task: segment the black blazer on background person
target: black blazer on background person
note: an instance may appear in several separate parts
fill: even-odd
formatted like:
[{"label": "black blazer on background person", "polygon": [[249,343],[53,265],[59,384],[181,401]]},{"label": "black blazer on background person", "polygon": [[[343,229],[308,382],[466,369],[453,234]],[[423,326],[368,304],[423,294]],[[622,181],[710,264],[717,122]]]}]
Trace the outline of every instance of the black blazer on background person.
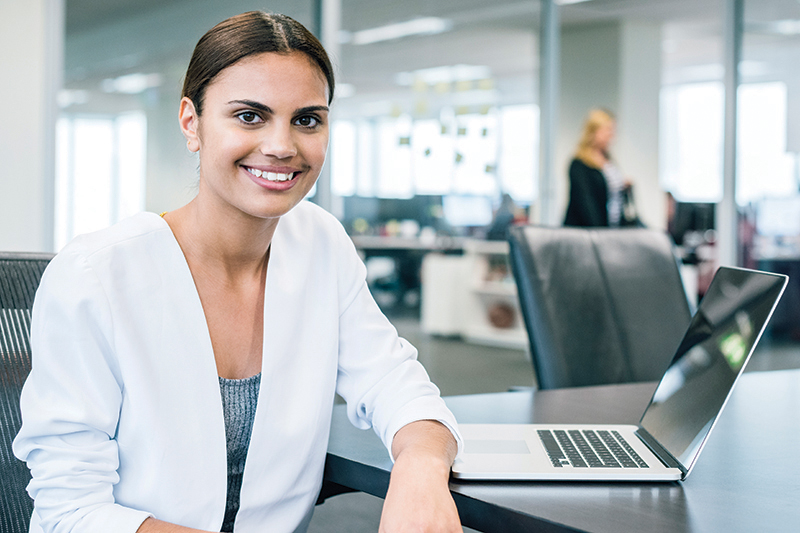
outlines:
[{"label": "black blazer on background person", "polygon": [[607,206],[609,192],[605,177],[600,170],[589,166],[578,159],[573,159],[569,169],[570,193],[568,206],[564,223],[567,226],[609,226]]}]

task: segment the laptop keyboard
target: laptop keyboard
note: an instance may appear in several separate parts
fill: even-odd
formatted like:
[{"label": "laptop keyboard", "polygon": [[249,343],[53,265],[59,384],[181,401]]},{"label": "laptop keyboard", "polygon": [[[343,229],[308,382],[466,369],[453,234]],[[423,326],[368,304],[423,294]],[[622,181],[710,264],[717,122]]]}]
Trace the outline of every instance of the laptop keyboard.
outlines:
[{"label": "laptop keyboard", "polygon": [[633,449],[618,431],[598,430],[538,430],[538,435],[554,467],[570,466],[580,468],[604,467],[609,468],[648,468],[647,464]]}]

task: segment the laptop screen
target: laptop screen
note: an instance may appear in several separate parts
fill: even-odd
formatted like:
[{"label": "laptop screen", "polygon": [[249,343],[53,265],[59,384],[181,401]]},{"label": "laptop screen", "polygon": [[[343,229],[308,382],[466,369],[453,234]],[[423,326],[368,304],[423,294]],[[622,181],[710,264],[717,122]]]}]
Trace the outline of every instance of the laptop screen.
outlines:
[{"label": "laptop screen", "polygon": [[658,386],[639,425],[648,432],[689,471],[698,455],[703,444],[752,352],[782,292],[788,278],[782,275],[722,267],[718,271],[703,299],[673,360]]}]

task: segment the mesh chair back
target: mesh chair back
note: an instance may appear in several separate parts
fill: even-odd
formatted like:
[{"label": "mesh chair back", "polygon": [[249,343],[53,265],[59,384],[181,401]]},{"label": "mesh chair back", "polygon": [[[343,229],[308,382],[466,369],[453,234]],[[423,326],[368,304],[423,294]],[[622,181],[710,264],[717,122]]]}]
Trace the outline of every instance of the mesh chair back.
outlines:
[{"label": "mesh chair back", "polygon": [[19,401],[22,386],[31,368],[30,335],[31,310],[35,293],[44,270],[53,254],[13,253],[0,253],[0,533],[23,533],[28,531],[33,504],[26,491],[30,476],[27,466],[13,456],[11,446],[13,440],[21,425]]},{"label": "mesh chair back", "polygon": [[544,389],[658,380],[669,364],[691,318],[691,313],[671,241],[664,232],[639,228],[614,229],[556,228],[533,226],[513,227],[510,234],[510,260],[518,290],[522,313],[528,333],[532,358],[539,388]]}]

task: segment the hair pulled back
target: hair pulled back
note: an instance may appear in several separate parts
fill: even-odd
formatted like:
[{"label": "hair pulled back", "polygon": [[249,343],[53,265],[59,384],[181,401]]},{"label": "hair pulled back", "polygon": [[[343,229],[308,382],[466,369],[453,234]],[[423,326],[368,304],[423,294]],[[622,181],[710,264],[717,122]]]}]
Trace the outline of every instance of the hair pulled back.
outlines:
[{"label": "hair pulled back", "polygon": [[182,97],[188,97],[193,103],[197,113],[201,115],[204,97],[207,86],[222,70],[248,56],[266,52],[288,54],[294,52],[301,52],[307,55],[320,69],[326,78],[329,92],[328,102],[332,102],[335,84],[332,65],[327,54],[319,40],[299,22],[285,15],[267,13],[260,11],[252,11],[226,19],[212,28],[198,41],[187,69],[182,92]]}]

